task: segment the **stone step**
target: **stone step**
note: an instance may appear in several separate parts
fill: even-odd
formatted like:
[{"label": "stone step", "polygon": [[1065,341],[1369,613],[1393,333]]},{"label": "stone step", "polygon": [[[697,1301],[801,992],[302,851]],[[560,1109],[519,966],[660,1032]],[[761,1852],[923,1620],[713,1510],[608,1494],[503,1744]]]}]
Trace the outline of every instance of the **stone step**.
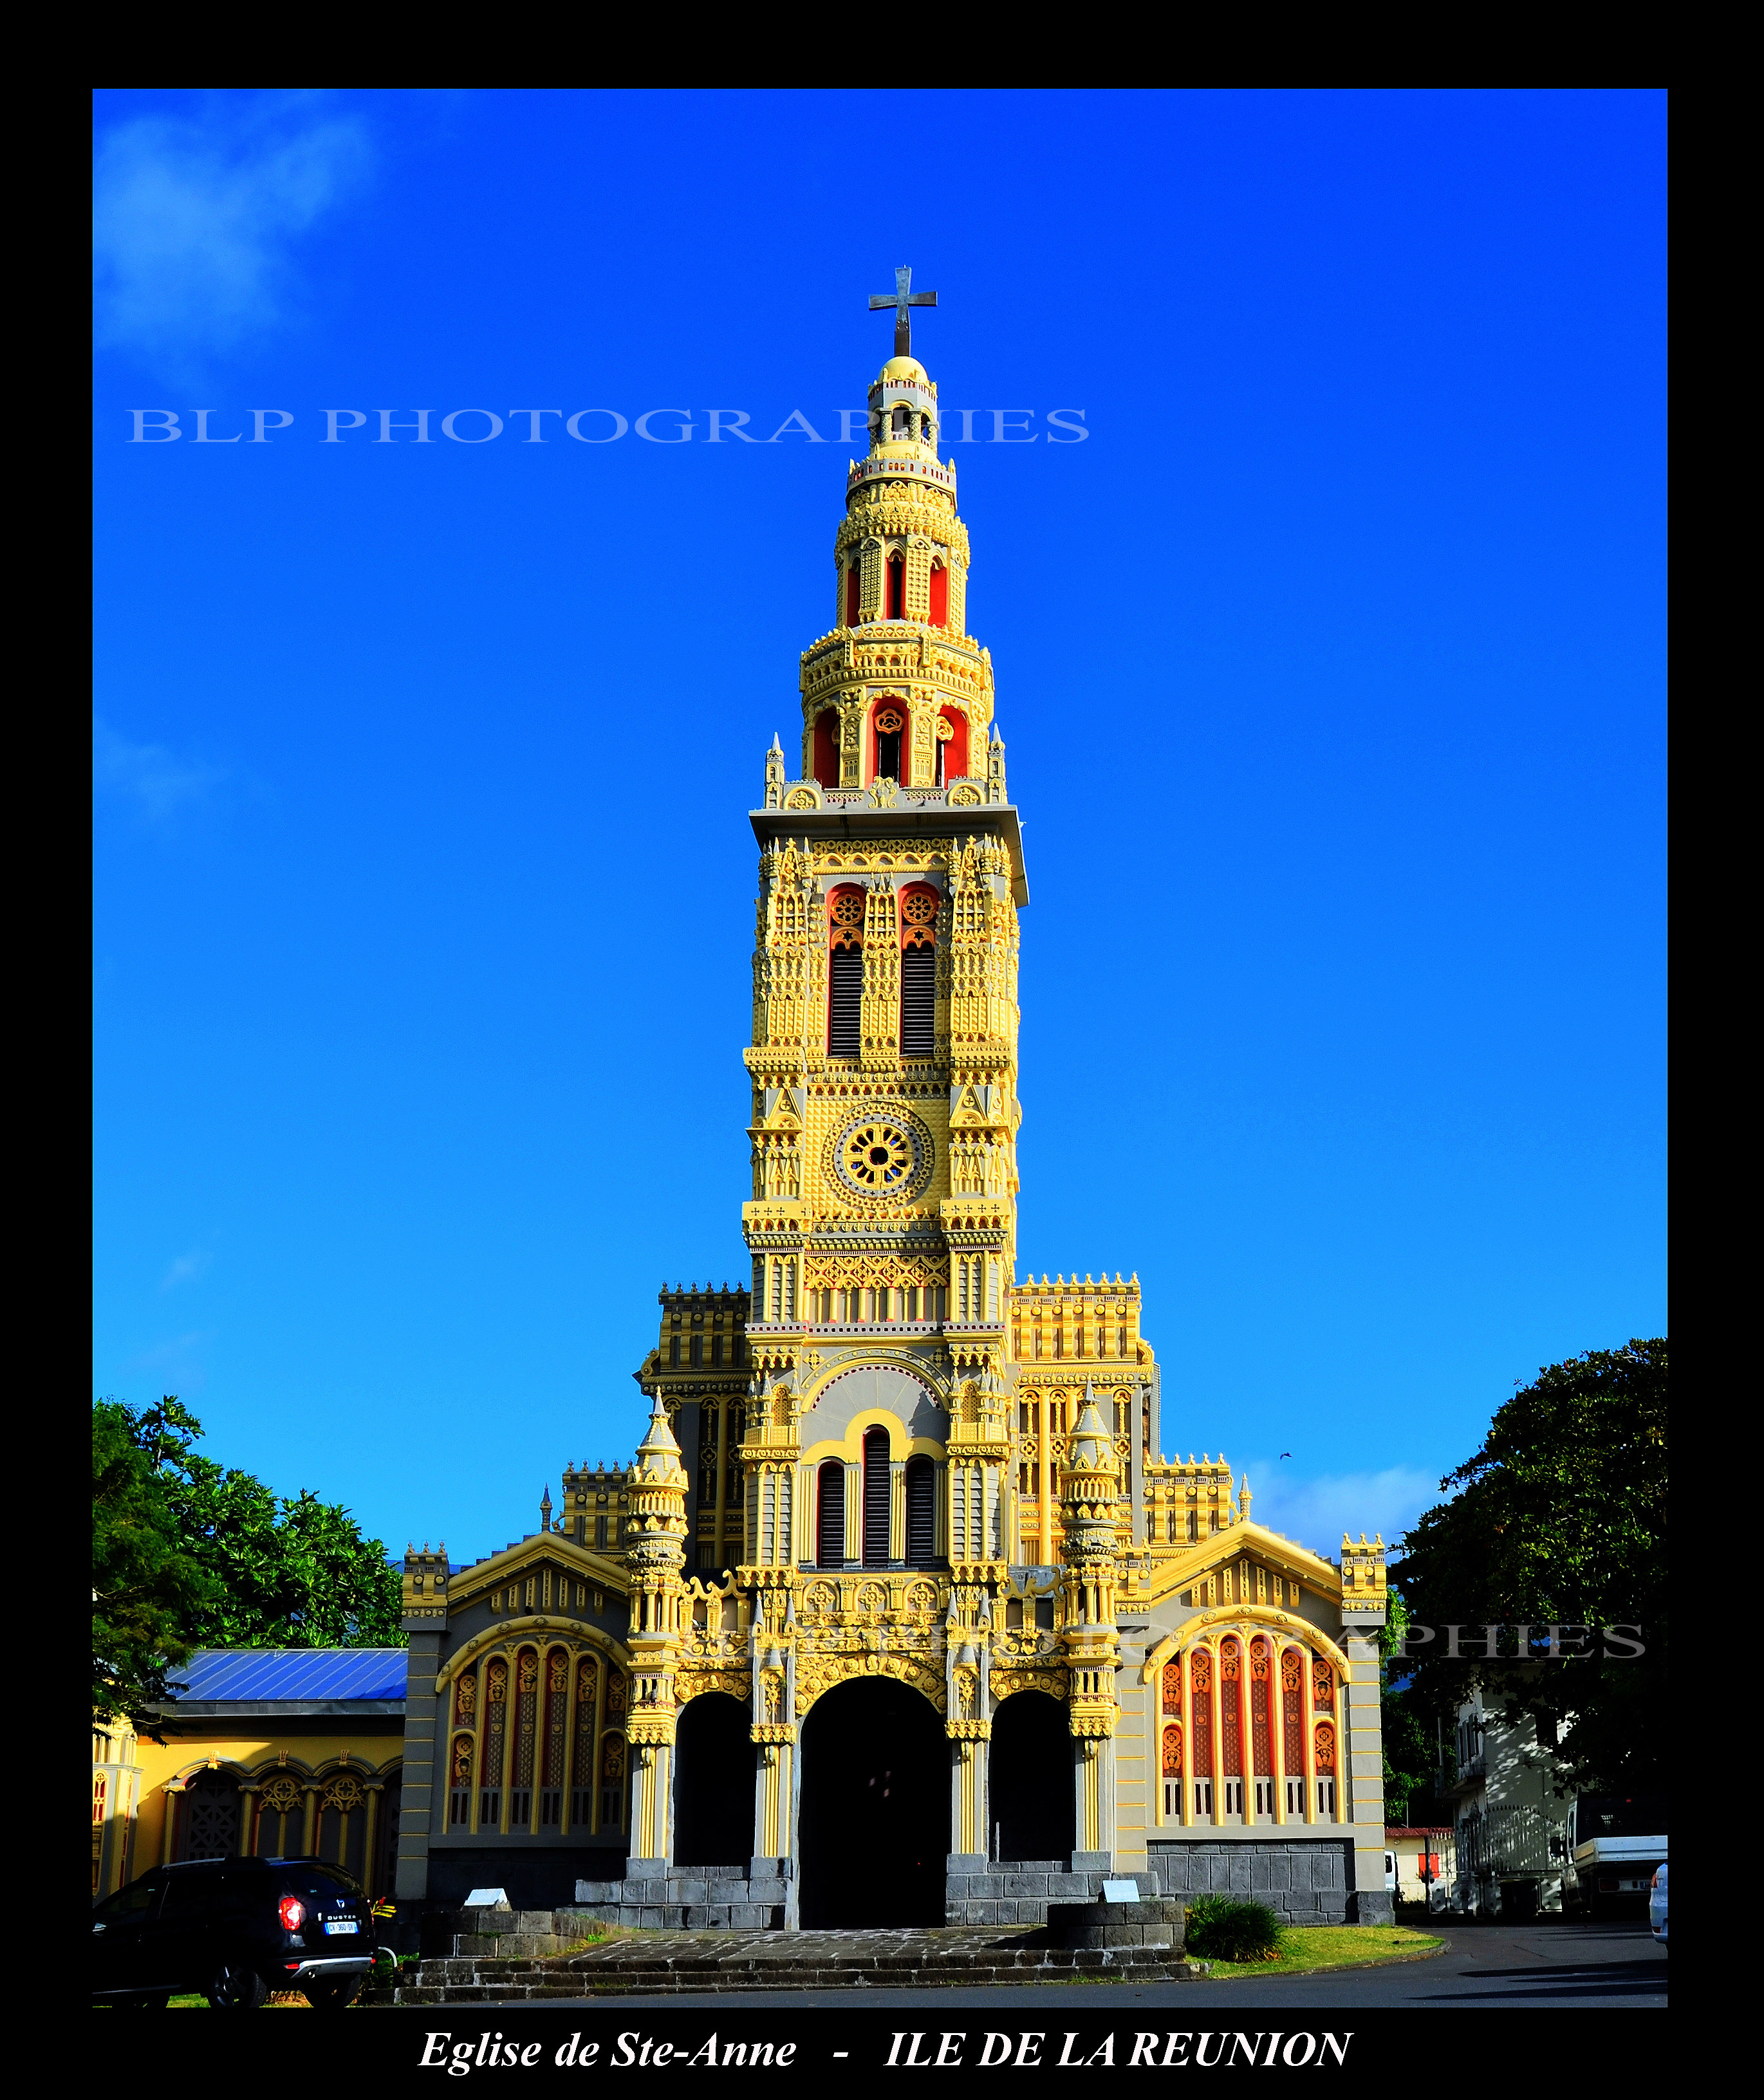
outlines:
[{"label": "stone step", "polygon": [[787,1989],[853,1989],[1016,1983],[1090,1974],[1137,1981],[1183,1980],[1203,1970],[1165,1947],[1130,1946],[1068,1948],[1002,1945],[973,1948],[866,1952],[820,1948],[794,1959],[775,1941],[763,1949],[685,1950],[665,1956],[635,1943],[543,1965],[513,1959],[455,1959],[424,1961],[414,1984],[400,1988],[400,2004],[422,2005],[617,1995],[663,1995],[687,1992],[749,1992]]}]

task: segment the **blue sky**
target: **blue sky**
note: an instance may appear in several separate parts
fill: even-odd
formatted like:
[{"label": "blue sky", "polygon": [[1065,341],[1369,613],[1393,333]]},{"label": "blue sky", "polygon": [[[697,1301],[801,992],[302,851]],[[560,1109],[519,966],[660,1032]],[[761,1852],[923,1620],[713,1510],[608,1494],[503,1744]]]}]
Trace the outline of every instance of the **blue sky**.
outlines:
[{"label": "blue sky", "polygon": [[[224,1460],[346,1502],[389,1543],[438,1537],[468,1557],[528,1530],[564,1461],[629,1454],[661,1281],[741,1280],[754,847],[746,821],[773,731],[794,744],[798,651],[831,624],[830,554],[848,455],[838,429],[891,344],[864,302],[905,262],[942,302],[915,332],[944,403],[975,554],[969,625],[991,649],[1034,898],[1023,924],[1022,1268],[1139,1273],[1163,1371],[1165,1449],[1223,1452],[1250,1472],[1257,1515],[1327,1551],[1346,1524],[1395,1534],[1538,1365],[1663,1330],[1663,98],[1651,94],[919,94],[893,112],[882,155],[870,95],[147,92],[98,97],[95,1392],[141,1401],[179,1392]],[[692,411],[685,442],[576,442],[548,409]],[[767,439],[796,409],[818,436],[708,442],[714,407]]]}]

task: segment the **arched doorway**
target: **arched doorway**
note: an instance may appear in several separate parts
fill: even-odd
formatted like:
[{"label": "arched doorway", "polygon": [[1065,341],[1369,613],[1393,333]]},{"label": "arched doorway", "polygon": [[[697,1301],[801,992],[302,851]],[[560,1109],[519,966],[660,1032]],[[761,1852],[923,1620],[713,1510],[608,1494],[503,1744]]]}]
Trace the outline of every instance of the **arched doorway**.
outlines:
[{"label": "arched doorway", "polygon": [[727,1695],[706,1692],[691,1699],[680,1711],[676,1732],[674,1861],[691,1867],[739,1864],[745,1868],[753,1851],[756,1766],[747,1705]]},{"label": "arched doorway", "polygon": [[802,1731],[802,1775],[798,1829],[802,1869],[801,1922],[806,1928],[940,1925],[944,1921],[950,1805],[950,1748],[936,1710],[921,1694],[890,1677],[879,1676],[845,1683],[825,1693],[811,1709]]},{"label": "arched doorway", "polygon": [[188,1782],[178,1804],[175,1855],[181,1861],[237,1856],[241,1850],[241,1798],[236,1774],[217,1768],[205,1769]]},{"label": "arched doorway", "polygon": [[996,1856],[1001,1860],[1068,1860],[1072,1848],[1074,1826],[1073,1743],[1064,1705],[1045,1693],[1025,1690],[1005,1699],[995,1713],[991,1743],[989,1787]]}]

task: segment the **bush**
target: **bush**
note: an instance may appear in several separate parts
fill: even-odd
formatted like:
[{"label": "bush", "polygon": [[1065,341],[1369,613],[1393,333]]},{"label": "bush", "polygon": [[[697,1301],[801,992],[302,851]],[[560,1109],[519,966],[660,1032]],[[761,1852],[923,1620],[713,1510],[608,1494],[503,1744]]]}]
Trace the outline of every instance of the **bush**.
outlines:
[{"label": "bush", "polygon": [[1203,1896],[1187,1910],[1185,1925],[1185,1951],[1190,1957],[1236,1962],[1272,1961],[1279,1957],[1283,1935],[1281,1921],[1271,1908],[1260,1903],[1237,1901],[1222,1895]]}]

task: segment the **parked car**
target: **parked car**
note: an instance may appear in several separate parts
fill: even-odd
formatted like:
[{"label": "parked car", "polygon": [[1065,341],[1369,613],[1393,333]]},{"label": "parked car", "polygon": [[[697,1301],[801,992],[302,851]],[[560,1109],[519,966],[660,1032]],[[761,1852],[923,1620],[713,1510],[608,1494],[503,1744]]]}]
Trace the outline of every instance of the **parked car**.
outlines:
[{"label": "parked car", "polygon": [[163,2008],[174,1994],[200,1992],[217,2009],[256,2010],[272,1990],[299,1990],[316,2008],[343,2009],[354,2000],[371,1965],[374,1929],[371,1904],[360,1887],[338,1867],[314,1860],[245,1857],[187,1863],[157,1868],[93,1907],[92,1999],[117,2006]]},{"label": "parked car", "polygon": [[1653,1938],[1665,1952],[1668,1946],[1668,1863],[1663,1860],[1653,1875],[1649,1892],[1649,1922]]}]

